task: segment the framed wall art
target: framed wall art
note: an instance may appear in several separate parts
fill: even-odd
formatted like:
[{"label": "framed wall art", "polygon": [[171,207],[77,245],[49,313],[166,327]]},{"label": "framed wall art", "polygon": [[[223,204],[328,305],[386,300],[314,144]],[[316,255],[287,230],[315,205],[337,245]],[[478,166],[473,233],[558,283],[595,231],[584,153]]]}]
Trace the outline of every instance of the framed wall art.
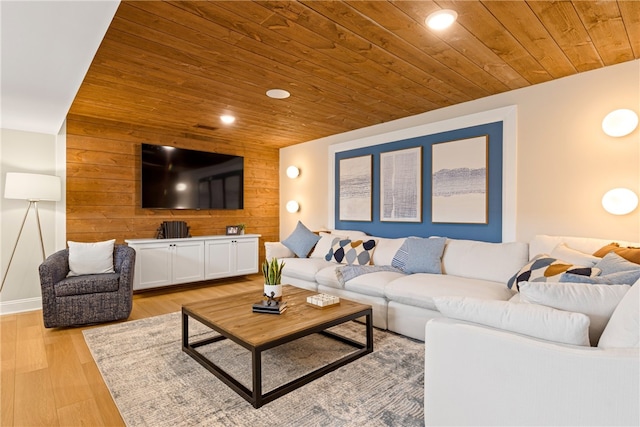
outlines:
[{"label": "framed wall art", "polygon": [[406,222],[421,222],[422,206],[422,147],[415,147],[406,149],[380,153],[380,178],[381,182],[380,195],[380,221]]},{"label": "framed wall art", "polygon": [[339,219],[342,221],[372,221],[372,155],[366,155],[357,157],[341,159],[339,163]]},{"label": "framed wall art", "polygon": [[488,135],[432,144],[432,223],[456,223],[487,224],[488,218]]}]

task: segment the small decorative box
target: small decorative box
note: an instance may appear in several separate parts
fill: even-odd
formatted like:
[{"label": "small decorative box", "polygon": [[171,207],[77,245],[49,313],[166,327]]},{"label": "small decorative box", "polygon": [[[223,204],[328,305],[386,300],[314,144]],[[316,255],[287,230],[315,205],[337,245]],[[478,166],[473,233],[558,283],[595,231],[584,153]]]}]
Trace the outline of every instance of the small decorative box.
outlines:
[{"label": "small decorative box", "polygon": [[326,294],[318,294],[311,296],[307,297],[307,303],[315,307],[323,308],[339,304],[340,300],[338,297]]}]

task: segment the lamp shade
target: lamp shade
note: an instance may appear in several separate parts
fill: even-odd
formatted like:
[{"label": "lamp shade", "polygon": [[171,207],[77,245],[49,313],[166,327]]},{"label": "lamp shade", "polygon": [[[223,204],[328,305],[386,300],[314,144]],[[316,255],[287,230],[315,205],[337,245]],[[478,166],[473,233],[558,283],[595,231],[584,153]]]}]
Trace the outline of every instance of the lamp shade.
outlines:
[{"label": "lamp shade", "polygon": [[50,175],[23,173],[6,173],[4,198],[8,199],[15,199],[39,201],[57,201],[61,200],[61,182],[59,177]]}]

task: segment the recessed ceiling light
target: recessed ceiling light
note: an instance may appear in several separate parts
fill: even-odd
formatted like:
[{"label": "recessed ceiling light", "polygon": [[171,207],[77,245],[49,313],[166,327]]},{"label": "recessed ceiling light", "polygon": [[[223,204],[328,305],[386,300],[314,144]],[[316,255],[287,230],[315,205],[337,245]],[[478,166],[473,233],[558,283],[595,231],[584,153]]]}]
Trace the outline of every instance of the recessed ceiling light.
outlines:
[{"label": "recessed ceiling light", "polygon": [[426,25],[432,29],[437,30],[442,30],[447,28],[453,24],[456,20],[458,15],[454,10],[447,9],[443,9],[438,11],[431,13],[425,20]]},{"label": "recessed ceiling light", "polygon": [[266,92],[267,96],[274,99],[284,99],[289,98],[291,94],[287,91],[282,89],[271,89]]},{"label": "recessed ceiling light", "polygon": [[235,122],[235,117],[230,115],[224,115],[220,116],[221,121],[226,124],[231,124]]}]

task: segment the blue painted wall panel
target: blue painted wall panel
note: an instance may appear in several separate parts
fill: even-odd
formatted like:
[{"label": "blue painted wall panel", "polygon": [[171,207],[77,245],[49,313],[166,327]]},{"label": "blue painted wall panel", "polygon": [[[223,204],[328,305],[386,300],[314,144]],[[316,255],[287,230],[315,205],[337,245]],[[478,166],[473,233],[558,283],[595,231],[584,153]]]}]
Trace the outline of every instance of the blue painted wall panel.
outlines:
[{"label": "blue painted wall panel", "polygon": [[[497,122],[429,135],[336,153],[335,158],[335,229],[357,229],[378,237],[431,236],[443,236],[453,238],[498,242],[502,242],[502,202],[503,150],[503,122]],[[488,134],[488,224],[448,224],[431,222],[431,208],[432,144],[480,136]],[[393,222],[380,222],[380,153],[408,148],[418,147],[422,145],[422,223]],[[339,221],[339,193],[340,159],[369,155],[373,155],[372,222],[354,221]]]}]

